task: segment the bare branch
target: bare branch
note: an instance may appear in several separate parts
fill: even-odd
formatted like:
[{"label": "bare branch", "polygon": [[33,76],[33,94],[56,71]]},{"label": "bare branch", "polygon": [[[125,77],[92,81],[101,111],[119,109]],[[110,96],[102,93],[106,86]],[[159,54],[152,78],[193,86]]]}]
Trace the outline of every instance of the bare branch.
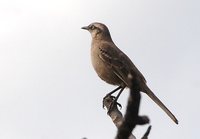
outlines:
[{"label": "bare branch", "polygon": [[[119,110],[116,104],[109,113],[107,113],[111,118],[113,122],[116,126],[118,128],[120,127],[123,121],[123,116],[121,112]],[[113,101],[114,97],[113,96],[109,96],[107,97],[103,100],[104,107],[105,105],[107,109],[108,110],[110,106]],[[132,133],[129,137],[129,139],[136,139],[136,138]]]},{"label": "bare branch", "polygon": [[[135,126],[136,125],[143,125],[149,123],[149,118],[146,116],[138,116],[138,113],[139,106],[138,104],[138,108],[131,108],[133,106],[129,104],[133,102],[134,101],[130,100],[131,96],[129,99],[129,101],[128,105],[127,110],[130,109],[130,108],[132,109],[128,114],[128,117],[126,113],[126,116],[129,118],[131,118],[129,119],[131,120],[127,122],[133,121],[135,121],[136,124],[133,126],[134,129]],[[119,130],[119,128],[121,129],[122,124],[124,120],[123,117],[122,113],[119,110],[117,106],[117,103],[113,108],[108,114],[111,118],[113,122],[116,126]],[[104,107],[105,105],[108,110],[110,106],[113,101],[114,97],[113,96],[110,96],[106,97],[103,101]],[[125,129],[126,133],[125,134],[129,134],[130,136],[129,135],[128,139],[136,139],[136,138],[132,133],[131,134],[132,130],[128,128],[130,127],[127,128],[125,125]],[[136,112],[137,113],[137,117],[135,114],[135,117],[131,117],[131,115],[129,113],[131,113],[134,112]],[[125,139],[124,136],[124,130],[121,130],[121,132],[119,134],[123,133],[122,138]],[[146,132],[142,139],[146,139],[148,138],[143,138],[148,136],[147,132]],[[126,123],[128,122],[124,123],[125,124],[129,125],[129,122],[128,124]],[[150,130],[148,128],[148,134]],[[129,130],[128,132],[126,131]],[[127,135],[125,136],[127,137]],[[139,99],[138,100],[139,102]]]},{"label": "bare branch", "polygon": [[[140,100],[141,96],[139,87],[137,83],[138,82],[133,82],[132,78],[130,76],[130,80],[132,83],[131,89],[130,91],[130,95],[128,101],[127,109],[124,117],[124,119],[122,114],[118,109],[117,104],[110,110],[108,114],[111,118],[113,122],[116,126],[118,129],[116,139],[136,139],[136,137],[132,134],[132,130],[134,129],[136,125],[143,125],[149,123],[149,118],[146,116],[140,116],[138,115],[140,103]],[[105,98],[104,97],[103,103],[106,107],[108,110],[114,98],[113,96],[109,96]],[[142,139],[147,139],[149,133],[151,128],[151,125],[147,130]]]},{"label": "bare branch", "polygon": [[138,122],[138,115],[140,100],[141,97],[140,92],[138,85],[132,85],[130,95],[128,101],[128,103],[126,113],[124,117],[123,123],[122,124],[118,129],[118,130],[117,134],[116,139],[128,139],[128,138],[132,131],[134,129]]}]

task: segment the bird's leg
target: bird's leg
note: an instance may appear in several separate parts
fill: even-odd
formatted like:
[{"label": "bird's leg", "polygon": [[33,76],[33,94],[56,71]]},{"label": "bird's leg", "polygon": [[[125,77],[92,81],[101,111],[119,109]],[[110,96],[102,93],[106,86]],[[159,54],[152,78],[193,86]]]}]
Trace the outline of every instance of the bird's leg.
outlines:
[{"label": "bird's leg", "polygon": [[105,95],[107,96],[104,97],[104,99],[109,96],[110,96],[117,91],[123,87],[121,86],[118,87],[109,93]]},{"label": "bird's leg", "polygon": [[[107,94],[106,95],[103,99],[104,101],[106,97],[107,98],[109,96],[110,96],[117,91],[123,87],[121,86],[118,87],[109,93]],[[113,96],[112,96],[114,101],[114,99],[116,98]],[[104,102],[103,104],[103,109],[104,107]],[[119,103],[119,105],[120,105],[120,104]]]},{"label": "bird's leg", "polygon": [[121,87],[121,89],[117,95],[113,100],[109,107],[108,112],[108,113],[113,109],[115,105],[119,105],[119,107],[122,107],[121,104],[120,105],[117,101],[119,97],[123,91],[125,87]]}]

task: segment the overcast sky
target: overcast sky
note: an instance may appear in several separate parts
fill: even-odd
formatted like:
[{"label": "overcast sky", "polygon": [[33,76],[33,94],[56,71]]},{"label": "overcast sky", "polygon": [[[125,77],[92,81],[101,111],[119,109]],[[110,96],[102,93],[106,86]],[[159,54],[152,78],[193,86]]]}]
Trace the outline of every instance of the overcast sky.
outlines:
[{"label": "overcast sky", "polygon": [[[165,139],[180,138],[184,139],[195,138],[199,137],[200,97],[200,10],[198,0],[115,0],[59,0],[55,1],[51,0],[36,0],[32,1],[22,0],[0,0],[0,7],[0,116],[0,139],[80,139],[83,137],[90,139],[113,139],[116,133],[116,129],[111,120],[106,114],[106,110],[102,109],[102,97],[116,87],[105,83],[98,78],[91,65],[90,58],[90,51],[91,37],[89,33],[79,28],[96,21],[104,23],[109,27],[112,37],[116,45],[128,55],[146,78],[148,85],[155,93],[177,117],[180,123],[179,125],[175,125],[161,109],[143,93],[140,111],[140,115],[148,115],[151,120],[152,129],[149,139]],[[123,107],[122,111],[125,111],[129,89],[126,89],[119,100]],[[149,125],[145,126],[137,126],[133,133],[138,137],[141,137]]]}]

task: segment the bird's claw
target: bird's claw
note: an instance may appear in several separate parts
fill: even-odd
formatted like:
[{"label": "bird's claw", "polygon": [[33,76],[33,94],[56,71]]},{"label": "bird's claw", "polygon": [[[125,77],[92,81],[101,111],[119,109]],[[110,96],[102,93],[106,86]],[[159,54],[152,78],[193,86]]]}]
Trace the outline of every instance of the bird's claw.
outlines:
[{"label": "bird's claw", "polygon": [[115,107],[119,106],[120,110],[122,107],[122,105],[121,104],[117,102],[117,100],[115,96],[108,95],[104,97],[103,100],[103,109],[105,106],[106,101],[105,103],[106,100],[108,103],[106,103],[110,105],[107,105],[108,113],[107,111],[108,115]]},{"label": "bird's claw", "polygon": [[[116,96],[106,95],[103,99],[103,110],[105,107],[105,103],[106,99],[110,101],[114,101],[115,97]],[[111,103],[113,102],[108,102]],[[108,99],[108,97],[109,97],[109,98]]]},{"label": "bird's claw", "polygon": [[119,106],[120,110],[122,109],[122,105],[120,103],[116,102],[117,106]]},{"label": "bird's claw", "polygon": [[113,99],[109,107],[108,108],[108,112],[106,113],[110,114],[113,109],[116,108],[117,110],[117,106],[119,106],[121,110],[122,106],[122,105],[115,100],[117,99]]}]

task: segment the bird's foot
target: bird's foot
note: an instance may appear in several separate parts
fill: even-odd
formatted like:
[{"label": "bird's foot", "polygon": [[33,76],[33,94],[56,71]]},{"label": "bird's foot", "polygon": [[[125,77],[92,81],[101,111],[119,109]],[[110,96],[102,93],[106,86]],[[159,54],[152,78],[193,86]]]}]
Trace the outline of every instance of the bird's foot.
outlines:
[{"label": "bird's foot", "polygon": [[103,106],[103,110],[104,109],[106,105],[107,109],[109,106],[115,98],[115,96],[110,95],[106,95],[103,99],[103,104],[102,102]]},{"label": "bird's foot", "polygon": [[115,107],[119,106],[121,110],[122,106],[120,103],[119,104],[115,98],[111,103],[108,109],[107,115],[108,114],[110,114],[112,110],[116,109],[114,108],[118,109]]},{"label": "bird's foot", "polygon": [[115,96],[107,95],[103,98],[103,107],[104,109],[105,105],[108,110],[107,114],[108,113],[109,114],[112,110],[118,106],[119,106],[121,110],[122,106],[121,104],[117,102],[117,100]]}]

